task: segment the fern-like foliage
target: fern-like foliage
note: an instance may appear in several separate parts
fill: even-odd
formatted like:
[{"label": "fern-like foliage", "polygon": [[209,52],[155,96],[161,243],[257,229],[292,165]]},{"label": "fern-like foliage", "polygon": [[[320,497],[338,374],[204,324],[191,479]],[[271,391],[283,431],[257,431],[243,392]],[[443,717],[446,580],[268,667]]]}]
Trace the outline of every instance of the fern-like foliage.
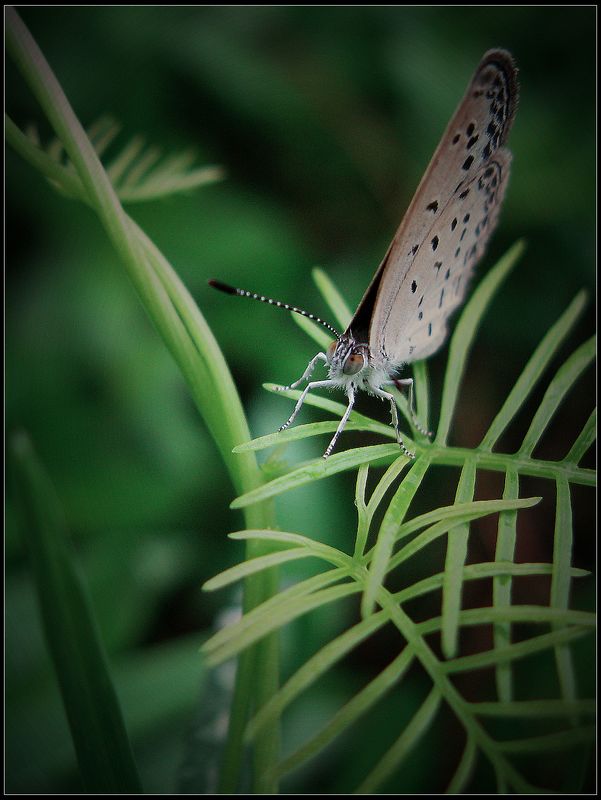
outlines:
[{"label": "fern-like foliage", "polygon": [[[285,589],[213,636],[203,648],[210,662],[217,665],[306,613],[356,594],[360,599],[361,615],[354,625],[312,655],[266,704],[261,707],[247,725],[247,740],[278,722],[287,707],[348,654],[389,623],[400,632],[398,652],[390,654],[390,663],[330,718],[328,722],[277,765],[275,778],[281,778],[320,754],[390,692],[410,692],[403,682],[411,665],[418,662],[428,675],[430,690],[412,718],[399,727],[398,737],[355,787],[357,792],[404,791],[402,764],[417,751],[445,704],[464,729],[464,746],[446,790],[453,793],[466,791],[476,764],[493,768],[498,792],[528,792],[554,789],[528,761],[557,753],[585,752],[593,740],[594,699],[579,698],[571,644],[593,630],[594,614],[569,607],[571,582],[589,573],[571,565],[572,535],[571,484],[594,486],[595,472],[578,465],[595,438],[596,418],[594,411],[562,461],[534,458],[533,452],[559,404],[595,356],[593,338],[577,348],[554,374],[517,453],[496,453],[494,447],[566,339],[585,303],[584,294],[578,295],[537,347],[479,445],[473,449],[448,446],[447,439],[469,350],[483,315],[496,290],[523,251],[519,242],[484,278],[463,311],[452,337],[436,435],[431,442],[414,430],[415,461],[400,455],[397,442],[356,448],[292,468],[233,501],[238,509],[344,470],[358,469],[355,497],[358,521],[353,551],[348,553],[294,533],[271,530],[244,530],[230,535],[234,539],[271,541],[274,552],[243,562],[208,581],[205,590],[219,589],[268,568],[304,558],[319,559],[324,570]],[[540,497],[520,498],[520,477],[533,475],[547,480],[556,500],[553,563],[515,563],[518,516],[539,503]],[[427,473],[435,466],[460,467],[454,504],[407,517]],[[557,675],[558,696],[517,697],[514,671],[518,659],[544,656]],[[446,537],[445,569],[392,592],[395,570],[440,537]],[[483,563],[465,563],[471,521],[498,514],[495,560]],[[494,670],[495,698],[488,702],[469,702],[456,686],[455,676],[487,668]],[[237,450],[257,450],[336,430],[337,420],[303,425],[241,445]],[[513,578],[523,576],[550,576],[550,603],[515,604],[512,600]],[[506,478],[502,497],[494,500],[473,500],[479,470],[501,471]],[[489,626],[491,647],[472,654],[459,656],[458,636],[467,626]],[[492,605],[464,610],[461,598],[467,583],[484,578],[492,579]],[[443,593],[441,615],[416,622],[405,608],[438,589]],[[316,280],[343,329],[351,318],[347,306],[323,273],[317,272]],[[425,364],[414,365],[419,417],[427,424],[428,384]],[[394,439],[392,428],[353,411],[347,428],[369,431]],[[387,467],[368,498],[365,493],[370,465],[385,463]],[[345,406],[328,399],[311,396],[308,401],[341,417]],[[323,346],[323,331],[301,317],[299,322]],[[520,730],[518,738],[498,731],[504,719]],[[366,545],[378,511],[381,519],[373,548]],[[383,499],[396,483],[392,498],[382,514]],[[411,425],[406,402],[399,395],[399,406]],[[441,648],[434,648],[427,637],[438,633]],[[529,632],[518,639],[515,634],[516,623]],[[438,789],[434,769],[432,791]]]},{"label": "fern-like foliage", "polygon": [[[99,158],[106,160],[105,169],[121,203],[133,203],[155,200],[186,191],[221,180],[224,176],[224,170],[218,166],[194,166],[196,155],[192,149],[164,156],[159,148],[148,145],[142,136],[133,136],[125,146],[109,159],[105,159],[108,150],[120,133],[120,124],[110,116],[102,116],[85,130]],[[62,169],[55,178],[50,179],[55,188],[65,195],[78,199],[84,199],[85,193],[74,167],[66,156],[61,140],[57,136],[43,146],[36,126],[30,125],[24,130],[29,142]]]}]

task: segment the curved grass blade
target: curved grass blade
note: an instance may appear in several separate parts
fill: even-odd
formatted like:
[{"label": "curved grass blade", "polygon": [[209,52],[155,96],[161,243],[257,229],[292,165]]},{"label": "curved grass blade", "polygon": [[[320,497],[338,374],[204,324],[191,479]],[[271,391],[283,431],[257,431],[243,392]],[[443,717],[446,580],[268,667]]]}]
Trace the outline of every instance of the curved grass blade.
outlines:
[{"label": "curved grass blade", "polygon": [[123,793],[141,793],[142,789],[116,692],[112,682],[106,654],[100,637],[87,591],[76,569],[66,543],[67,533],[63,513],[53,487],[25,434],[18,434],[12,442],[18,506],[23,522],[22,530],[30,552],[44,633],[57,676],[81,775],[86,791],[100,794]]},{"label": "curved grass blade", "polygon": [[306,317],[293,313],[291,316],[293,321],[312,339],[316,342],[321,351],[327,351],[328,346],[333,340],[332,335],[327,332],[324,328]]},{"label": "curved grass blade", "polygon": [[308,596],[297,597],[279,602],[268,616],[260,605],[243,616],[238,622],[220,631],[205,643],[202,649],[210,666],[214,666],[233,657],[266,635],[314,609],[351,595],[360,591],[360,586],[353,582],[334,586],[315,592]]},{"label": "curved grass blade", "polygon": [[533,389],[551,360],[570,332],[581,313],[586,301],[586,292],[580,292],[555,324],[547,333],[528,362],[482,440],[480,447],[491,451],[500,436],[523,404]]},{"label": "curved grass blade", "polygon": [[409,723],[404,729],[401,735],[376,766],[355,791],[359,794],[367,794],[374,793],[381,784],[393,774],[416,746],[432,722],[438,710],[442,699],[438,689],[434,688]]},{"label": "curved grass blade", "polygon": [[523,253],[526,245],[519,240],[497,263],[485,276],[466,305],[462,313],[450,342],[449,356],[445,373],[440,419],[435,438],[435,444],[446,444],[455,407],[459,388],[469,352],[478,327],[489,304],[500,283],[505,279]]},{"label": "curved grass blade", "polygon": [[[470,526],[469,522],[463,522],[449,530],[444,574],[442,608],[442,638],[441,643],[444,656],[448,659],[456,656],[458,635],[459,614],[461,607],[463,580],[463,571],[467,554]],[[473,498],[475,488],[476,472],[476,466],[474,460],[467,460],[462,470],[455,498],[456,503],[461,504],[470,502]]]},{"label": "curved grass blade", "polygon": [[312,269],[312,277],[320,293],[328,305],[341,329],[344,330],[348,327],[352,317],[352,312],[344,299],[325,271],[319,268]]},{"label": "curved grass blade", "polygon": [[[572,561],[573,534],[571,501],[569,484],[564,480],[558,480],[556,488],[557,493],[555,526],[553,548],[553,573],[551,583],[550,602],[553,607],[564,609],[568,609],[571,582],[569,571]],[[558,676],[563,700],[572,701],[577,697],[576,681],[570,649],[566,646],[556,646],[555,653]]]},{"label": "curved grass blade", "polygon": [[353,563],[349,556],[338,549],[299,534],[270,530],[245,530],[229,534],[229,538],[240,540],[260,540],[283,544],[289,544],[295,547],[303,548],[307,553],[323,559],[334,566],[349,569],[354,567]]},{"label": "curved grass blade", "polygon": [[[505,510],[500,514],[497,532],[497,538],[495,556],[496,561],[513,562],[517,535],[517,510]],[[498,696],[502,701],[509,702],[512,697],[512,673],[510,664],[502,662],[495,667],[495,678]],[[511,606],[512,579],[510,575],[494,577],[493,582],[493,606],[504,608]],[[503,648],[511,642],[511,626],[507,623],[497,623],[493,629],[493,640],[495,649]],[[509,469],[506,473],[503,498],[509,500],[517,499],[519,495],[519,478],[515,470]]]},{"label": "curved grass blade", "polygon": [[340,472],[352,469],[362,464],[387,460],[396,457],[399,451],[398,444],[386,444],[364,447],[333,454],[326,460],[320,458],[312,461],[292,471],[238,497],[231,504],[231,508],[242,508],[278,495],[316,480],[323,479]]},{"label": "curved grass blade", "polygon": [[446,791],[446,794],[458,794],[465,793],[465,788],[468,784],[474,769],[477,751],[472,737],[468,736],[465,745],[460,762]]},{"label": "curved grass blade", "polygon": [[547,699],[539,699],[530,701],[488,702],[472,702],[468,705],[472,711],[479,716],[484,716],[504,718],[516,718],[537,719],[560,718],[571,715],[577,715],[596,716],[596,702],[592,699],[584,699],[567,702],[563,700]]},{"label": "curved grass blade", "polygon": [[[552,565],[543,563],[529,563],[517,564],[510,562],[482,562],[477,564],[471,564],[464,567],[463,572],[463,582],[498,576],[519,576],[552,575]],[[394,594],[394,596],[400,604],[439,589],[443,586],[444,573],[440,572],[416,582]],[[570,576],[577,578],[591,576],[589,571],[572,568]]]},{"label": "curved grass blade", "polygon": [[315,557],[314,553],[308,552],[302,548],[291,548],[286,550],[252,558],[219,573],[206,582],[202,587],[204,591],[215,591],[230,585],[258,572],[271,567],[280,566],[288,562],[304,558]]},{"label": "curved grass blade", "polygon": [[596,342],[596,337],[591,337],[588,341],[581,345],[564,363],[559,369],[547,389],[539,407],[525,436],[519,451],[520,455],[531,455],[553,415],[568,392],[595,356]]},{"label": "curved grass blade", "polygon": [[533,737],[522,739],[504,741],[497,743],[501,752],[523,754],[534,752],[564,751],[582,744],[592,743],[595,739],[596,731],[596,726],[586,726],[586,727],[547,734],[537,737]]},{"label": "curved grass blade", "polygon": [[304,763],[314,755],[320,752],[334,739],[348,728],[357,719],[368,710],[392,687],[401,680],[413,660],[413,654],[410,647],[405,647],[401,654],[364,688],[345,704],[323,728],[278,765],[278,775],[282,776],[294,770]]},{"label": "curved grass blade", "polygon": [[[246,422],[230,373],[214,338],[192,299],[160,252],[125,213],[95,152],[62,89],[39,48],[13,7],[6,12],[8,49],[64,147],[79,177],[86,201],[98,215],[149,314],[191,387],[194,398],[221,452],[237,491],[244,491],[257,485],[262,478],[252,455],[234,458],[230,452],[234,442],[249,439]],[[248,703],[270,696],[277,684],[278,672],[275,640],[269,638],[253,654],[256,671],[253,694],[236,690],[230,728],[240,734],[240,721],[246,718]],[[274,789],[262,785],[262,775],[268,770],[266,761],[279,749],[278,730],[274,728],[265,734],[265,741],[258,742],[254,752],[257,789],[265,791]],[[255,605],[275,591],[276,575],[270,570],[249,579],[245,588],[245,605]],[[225,792],[225,784],[236,780],[242,760],[241,739],[229,734],[222,776],[221,790]],[[267,527],[272,521],[271,509],[260,506],[247,512],[248,526]],[[237,674],[250,675],[249,669],[241,668]]]},{"label": "curved grass blade", "polygon": [[281,716],[286,707],[291,703],[304,691],[316,681],[332,666],[358,645],[388,622],[387,614],[381,611],[358,623],[321,648],[316,654],[307,660],[276,694],[257,713],[249,723],[247,730],[247,738],[250,742],[261,727],[268,725]]},{"label": "curved grass blade", "polygon": [[578,464],[587,451],[592,445],[596,439],[596,409],[594,409],[589,417],[576,441],[563,461]]},{"label": "curved grass blade", "polygon": [[[504,509],[512,509],[527,508],[539,502],[541,498],[532,498],[520,500],[477,501],[464,506],[472,511],[462,509],[458,512],[435,515],[443,518],[428,528],[392,556],[389,563],[388,572],[414,555],[437,538],[443,535],[455,526]],[[421,521],[418,527],[422,527]],[[434,513],[431,518],[435,518]]]},{"label": "curved grass blade", "polygon": [[372,611],[379,591],[387,571],[398,529],[401,525],[409,507],[430,465],[430,461],[427,452],[417,458],[397,490],[384,516],[373,551],[371,563],[361,603],[361,614],[365,619]]},{"label": "curved grass blade", "polygon": [[[591,633],[590,627],[576,625],[569,628],[563,628],[550,633],[533,636],[524,641],[510,644],[500,648],[495,648],[487,651],[453,659],[444,663],[443,668],[449,673],[463,672],[486,668],[497,664],[511,662],[554,647],[562,646]],[[467,620],[463,617],[462,622]]]}]

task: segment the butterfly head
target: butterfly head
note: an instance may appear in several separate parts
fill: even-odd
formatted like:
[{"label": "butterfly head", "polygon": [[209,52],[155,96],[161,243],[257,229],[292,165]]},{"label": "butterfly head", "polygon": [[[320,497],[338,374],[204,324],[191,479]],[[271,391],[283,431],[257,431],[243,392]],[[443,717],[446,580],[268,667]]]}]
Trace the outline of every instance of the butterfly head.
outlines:
[{"label": "butterfly head", "polygon": [[330,378],[339,379],[343,382],[358,378],[361,372],[369,366],[369,350],[368,345],[359,343],[349,334],[345,334],[330,343],[326,353],[329,370]]}]

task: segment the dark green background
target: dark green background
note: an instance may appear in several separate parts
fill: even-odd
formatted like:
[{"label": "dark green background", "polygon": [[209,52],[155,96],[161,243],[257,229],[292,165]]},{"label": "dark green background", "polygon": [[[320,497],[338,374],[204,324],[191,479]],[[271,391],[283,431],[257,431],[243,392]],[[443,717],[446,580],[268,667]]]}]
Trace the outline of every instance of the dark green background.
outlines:
[{"label": "dark green background", "polygon": [[[261,390],[262,381],[288,383],[299,375],[316,348],[284,314],[211,292],[206,280],[213,276],[328,315],[309,276],[313,265],[325,268],[354,306],[385,250],[475,66],[487,48],[502,46],[512,51],[520,67],[521,101],[509,144],[514,154],[513,171],[499,227],[478,270],[481,276],[518,237],[527,239],[528,250],[486,317],[471,360],[452,441],[476,445],[536,344],[581,288],[589,289],[590,305],[563,357],[594,331],[596,9],[592,7],[335,8],[300,7],[78,8],[24,8],[20,11],[84,125],[109,112],[122,123],[121,146],[137,133],[168,152],[194,145],[200,164],[222,163],[228,179],[208,188],[128,210],[169,259],[198,301],[230,364],[255,436],[273,431],[289,415],[290,403]],[[227,509],[233,495],[224,469],[173,362],[147,319],[97,221],[87,209],[56,195],[41,177],[9,150],[7,156],[6,427],[28,429],[62,499],[112,663],[147,792],[206,791],[200,761],[219,747],[218,737],[203,733],[206,715],[222,710],[227,695],[207,686],[197,650],[229,598],[201,594],[202,581],[241,558],[243,548],[224,537],[243,525],[242,516]],[[18,793],[78,790],[69,737],[39,627],[23,541],[16,530],[10,500],[7,507],[6,582],[7,789]],[[352,475],[294,492],[277,506],[280,526],[349,548],[353,529]],[[333,751],[337,769],[325,762],[297,776],[290,791],[348,791],[393,737],[399,717],[381,713],[370,720],[369,737]],[[289,715],[287,734],[296,743],[387,660],[386,640],[381,651],[363,652]],[[590,373],[576,388],[554,422],[541,455],[559,459],[582,427],[595,401]],[[342,624],[335,615],[300,621],[284,639],[284,675]],[[7,63],[6,109],[19,126],[35,119],[46,137],[48,126],[11,63]],[[589,566],[594,520],[592,492],[576,490],[578,566]],[[430,789],[431,765],[416,759],[404,781]],[[321,453],[326,441],[295,444],[286,452],[292,463]],[[447,350],[431,359],[434,409]],[[358,407],[386,421],[386,408],[365,398]],[[506,434],[504,448],[517,447],[523,428]],[[454,494],[451,485],[433,488],[435,499]],[[301,421],[324,418],[307,407]],[[348,433],[339,446],[361,440]],[[452,773],[441,765],[441,784]]]}]

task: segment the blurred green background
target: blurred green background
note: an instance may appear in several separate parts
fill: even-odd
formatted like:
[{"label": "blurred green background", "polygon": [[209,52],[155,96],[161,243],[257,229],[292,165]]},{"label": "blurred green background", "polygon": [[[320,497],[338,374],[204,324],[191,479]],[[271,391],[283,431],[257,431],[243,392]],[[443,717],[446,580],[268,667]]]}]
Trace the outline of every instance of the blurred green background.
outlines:
[{"label": "blurred green background", "polygon": [[[478,272],[481,276],[518,237],[527,239],[528,250],[486,317],[472,356],[453,437],[454,443],[476,445],[536,344],[581,288],[589,289],[590,305],[563,357],[594,332],[596,8],[592,7],[495,7],[442,8],[362,7],[80,7],[19,9],[84,125],[109,112],[122,123],[121,146],[138,133],[167,153],[193,145],[200,164],[223,164],[228,177],[219,184],[161,202],[128,206],[128,211],[163,251],[198,301],[230,364],[255,436],[274,431],[290,412],[290,402],[264,392],[262,382],[287,383],[299,376],[316,347],[284,314],[215,293],[206,284],[211,276],[329,315],[309,276],[315,264],[327,270],[353,307],[363,293],[482,54],[493,46],[511,50],[520,67],[521,101],[509,144],[514,155],[513,172],[499,226]],[[26,428],[56,485],[90,589],[147,792],[207,791],[207,776],[220,745],[231,676],[230,666],[211,676],[204,674],[198,648],[214,627],[216,616],[240,598],[200,593],[203,581],[243,557],[242,546],[227,539],[226,533],[244,526],[241,515],[227,509],[233,495],[225,470],[175,366],[146,317],[95,218],[88,210],[55,194],[44,180],[9,150],[6,165],[6,429]],[[27,557],[8,497],[6,520],[6,789],[10,792],[65,792],[80,790],[66,722],[41,634]],[[277,504],[279,526],[349,548],[354,522],[352,474],[294,492]],[[361,652],[287,717],[287,747],[302,739],[387,659],[384,651]],[[286,785],[289,791],[348,791],[390,738],[399,721],[375,714],[368,741],[348,743],[332,755],[347,767],[334,775],[325,763],[314,765]],[[553,423],[540,455],[561,458],[595,404],[593,374],[582,378]],[[282,641],[284,676],[345,622],[323,615],[293,625]],[[20,127],[35,119],[48,137],[47,125],[11,62],[6,63],[6,109]],[[576,491],[577,564],[590,567],[595,510],[591,491]],[[320,454],[326,441],[297,443],[285,453],[292,463]],[[434,412],[447,350],[430,360]],[[417,759],[408,780],[429,787],[431,765]],[[387,408],[364,397],[358,408],[386,421]],[[510,429],[502,447],[518,446],[523,431]],[[307,407],[301,421],[324,418]],[[339,446],[360,441],[349,432]]]}]

